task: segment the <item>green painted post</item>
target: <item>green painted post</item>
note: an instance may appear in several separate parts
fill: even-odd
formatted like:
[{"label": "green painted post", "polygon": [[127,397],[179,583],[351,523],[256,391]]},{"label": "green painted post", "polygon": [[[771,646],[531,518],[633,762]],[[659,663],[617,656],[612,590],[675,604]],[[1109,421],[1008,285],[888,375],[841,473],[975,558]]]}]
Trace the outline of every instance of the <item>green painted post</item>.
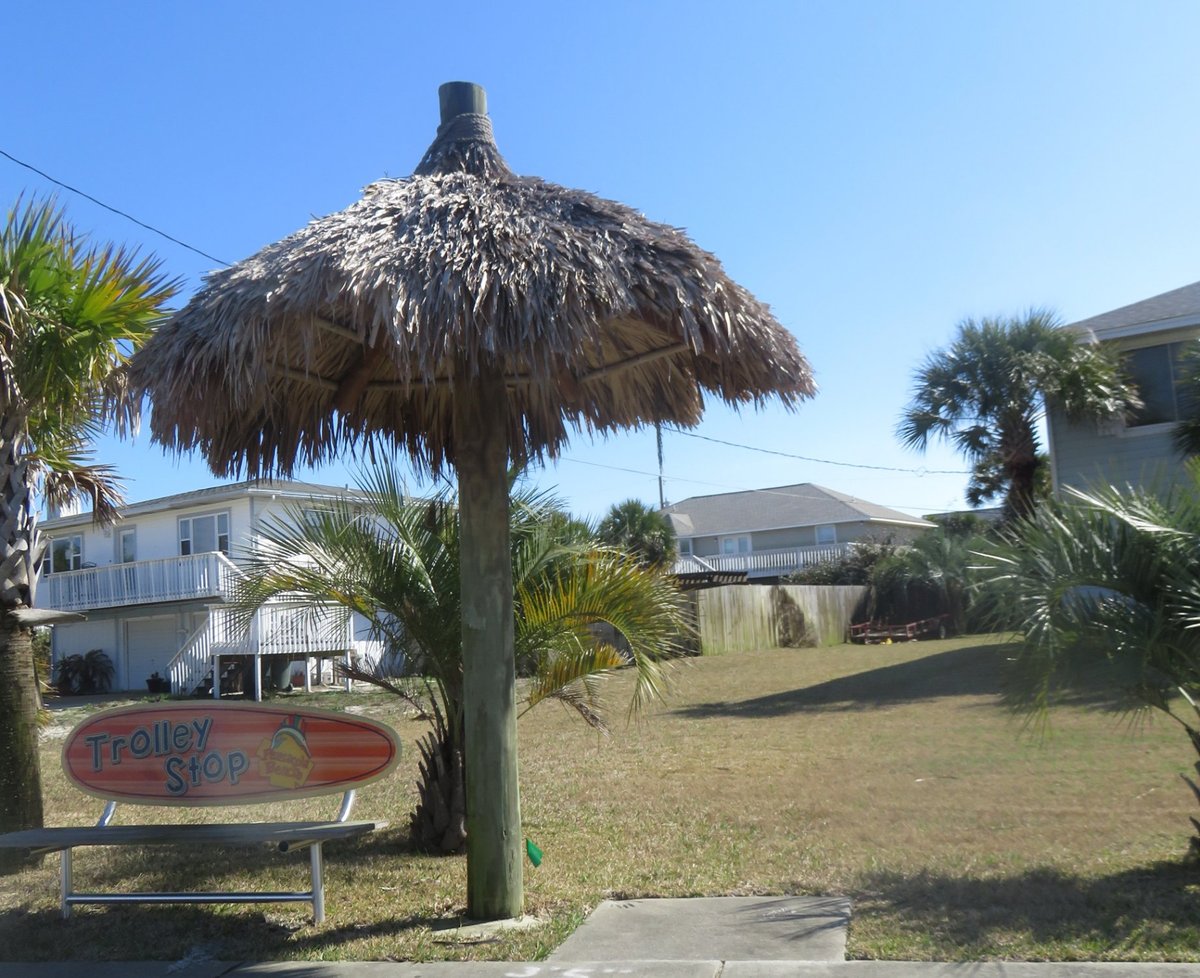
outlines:
[{"label": "green painted post", "polygon": [[519,799],[515,687],[514,622],[509,529],[507,395],[504,379],[498,368],[486,365],[475,378],[461,372],[454,389],[455,452],[461,525],[460,544],[466,787],[467,795],[468,917],[480,920],[520,917],[523,910],[523,843]]}]

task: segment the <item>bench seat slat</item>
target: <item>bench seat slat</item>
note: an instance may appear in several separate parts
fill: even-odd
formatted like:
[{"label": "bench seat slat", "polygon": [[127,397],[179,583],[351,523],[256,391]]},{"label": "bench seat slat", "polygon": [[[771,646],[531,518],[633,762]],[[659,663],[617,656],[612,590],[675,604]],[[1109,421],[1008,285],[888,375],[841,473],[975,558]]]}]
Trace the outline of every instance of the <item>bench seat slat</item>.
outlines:
[{"label": "bench seat slat", "polygon": [[300,842],[323,841],[358,836],[387,826],[387,821],[297,821],[293,822],[156,824],[64,827],[32,829],[0,835],[0,848],[25,848],[53,851],[81,846],[184,845],[203,843],[238,845],[269,844],[291,849]]}]

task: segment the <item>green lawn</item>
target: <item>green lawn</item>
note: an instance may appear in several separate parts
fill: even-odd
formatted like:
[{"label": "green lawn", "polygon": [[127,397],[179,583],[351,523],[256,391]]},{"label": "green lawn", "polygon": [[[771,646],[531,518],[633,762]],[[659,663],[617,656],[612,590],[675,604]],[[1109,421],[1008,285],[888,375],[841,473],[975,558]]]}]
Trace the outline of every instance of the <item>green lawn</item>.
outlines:
[{"label": "green lawn", "polygon": [[[1160,720],[1135,726],[1119,716],[1078,706],[1055,713],[1048,739],[1031,736],[997,702],[1004,647],[995,639],[971,638],[904,645],[773,651],[691,660],[676,671],[672,700],[639,723],[600,738],[548,703],[521,720],[525,832],[546,852],[543,864],[525,873],[528,910],[548,921],[544,928],[483,944],[443,943],[438,931],[464,910],[465,860],[416,856],[405,851],[405,817],[413,802],[413,751],[391,781],[363,789],[355,817],[389,817],[393,828],[362,842],[327,846],[327,921],[315,928],[299,906],[80,907],[70,923],[57,918],[57,856],[38,869],[0,880],[0,956],[17,960],[176,958],[195,953],[222,959],[535,959],[554,947],[600,899],[686,895],[843,894],[854,899],[849,956],[898,959],[1200,960],[1200,869],[1183,861],[1196,801],[1179,777],[1195,758],[1182,732]],[[306,855],[84,849],[76,858],[77,886],[299,888],[306,880]],[[101,806],[67,786],[58,768],[59,741],[47,740],[43,761],[49,824],[87,824]],[[422,730],[386,693],[324,694],[319,705],[352,704],[394,724],[408,745]],[[252,810],[257,818],[328,817],[335,799]],[[179,812],[123,808],[117,820],[179,820]],[[613,684],[611,701],[621,704],[627,676]],[[197,817],[239,817],[237,812],[209,812]]]}]

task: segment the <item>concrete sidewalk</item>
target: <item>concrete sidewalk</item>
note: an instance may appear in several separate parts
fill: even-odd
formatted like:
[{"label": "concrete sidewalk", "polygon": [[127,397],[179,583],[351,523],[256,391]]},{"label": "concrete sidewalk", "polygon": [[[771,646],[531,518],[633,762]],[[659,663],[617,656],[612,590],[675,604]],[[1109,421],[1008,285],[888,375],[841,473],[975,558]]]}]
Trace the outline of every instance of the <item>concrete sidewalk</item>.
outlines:
[{"label": "concrete sidewalk", "polygon": [[277,962],[250,964],[211,962],[188,964],[165,962],[110,962],[0,963],[0,978],[1200,978],[1200,964],[1146,963],[984,963],[745,961],[666,961],[645,960],[615,962],[442,962],[423,964],[372,962]]},{"label": "concrete sidewalk", "polygon": [[784,961],[843,962],[852,901],[843,897],[740,897],[666,898],[602,902],[560,946],[549,955],[548,963],[578,962],[626,961],[635,954],[673,961]]},{"label": "concrete sidewalk", "polygon": [[[1200,978],[1200,964],[1049,963],[928,963],[843,961],[851,902],[839,897],[710,898],[606,901],[544,962],[442,962],[426,963],[277,961],[257,963],[226,962],[192,958],[176,962],[102,962],[0,963],[0,978]],[[0,954],[12,954],[14,949],[2,948]]]}]

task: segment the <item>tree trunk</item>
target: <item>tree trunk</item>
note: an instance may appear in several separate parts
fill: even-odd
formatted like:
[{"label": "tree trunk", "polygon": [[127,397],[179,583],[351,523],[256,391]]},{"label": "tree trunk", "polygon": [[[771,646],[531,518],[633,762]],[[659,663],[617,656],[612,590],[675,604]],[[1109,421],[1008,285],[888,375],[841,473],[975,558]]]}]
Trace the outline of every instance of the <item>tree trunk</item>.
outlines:
[{"label": "tree trunk", "polygon": [[465,788],[462,753],[449,736],[430,731],[415,744],[419,754],[418,804],[411,818],[411,836],[414,847],[422,851],[446,854],[458,853],[463,849],[467,837]]},{"label": "tree trunk", "polygon": [[[37,729],[37,714],[41,704],[33,657],[31,629],[19,624],[11,613],[13,609],[31,606],[34,568],[38,548],[37,529],[29,504],[28,469],[21,448],[24,437],[23,418],[6,403],[2,408],[5,417],[0,430],[0,833],[43,826],[43,817]],[[0,873],[10,873],[28,862],[19,850],[0,850]]]},{"label": "tree trunk", "polygon": [[485,364],[475,378],[462,371],[455,389],[455,446],[461,527],[460,556],[463,658],[463,689],[467,801],[468,917],[481,920],[516,917],[523,912],[522,854],[517,752],[513,594],[509,532],[507,394],[504,379],[497,366]]},{"label": "tree trunk", "polygon": [[[42,827],[43,817],[37,727],[37,713],[41,703],[33,663],[31,630],[19,624],[9,612],[0,610],[0,833]],[[21,850],[0,849],[0,873],[10,874],[30,863]]]},{"label": "tree trunk", "polygon": [[1027,518],[1033,514],[1036,506],[1036,489],[1038,472],[1043,464],[1038,454],[1037,440],[1031,424],[1024,416],[1009,421],[1010,428],[1002,438],[1001,450],[1009,485],[1004,502],[1002,519],[1006,523]]}]

